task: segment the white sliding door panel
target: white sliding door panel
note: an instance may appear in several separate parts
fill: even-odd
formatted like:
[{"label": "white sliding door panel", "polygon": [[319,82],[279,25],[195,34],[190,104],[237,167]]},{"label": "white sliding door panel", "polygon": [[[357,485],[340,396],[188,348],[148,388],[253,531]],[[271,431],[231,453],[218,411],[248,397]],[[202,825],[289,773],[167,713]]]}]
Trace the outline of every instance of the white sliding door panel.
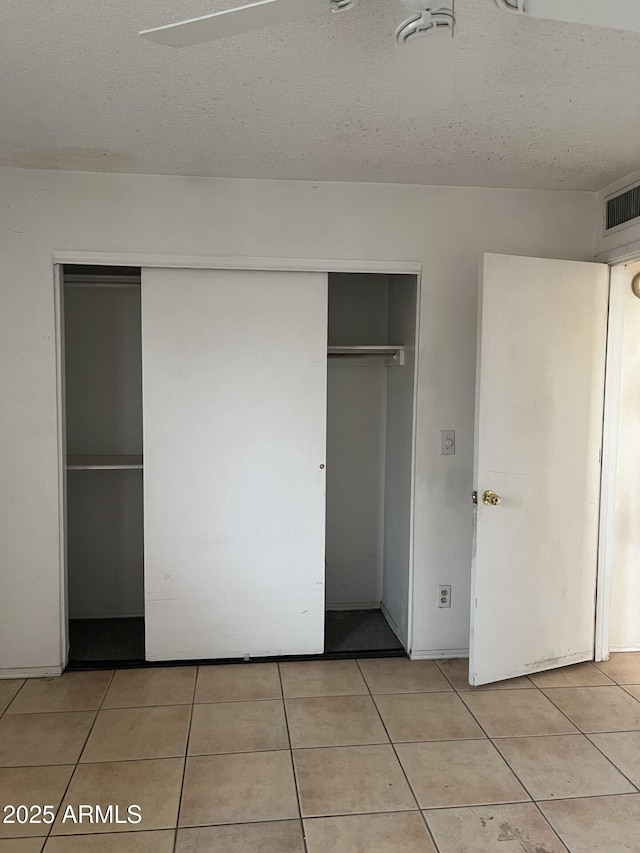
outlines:
[{"label": "white sliding door panel", "polygon": [[[477,685],[593,659],[600,478],[608,288],[608,269],[605,265],[489,254],[484,257],[481,280],[477,383],[474,488],[478,492],[472,572],[470,682]],[[491,491],[501,500],[493,506]]]},{"label": "white sliding door panel", "polygon": [[144,269],[142,281],[145,521],[145,607],[147,660],[215,658],[317,653],[323,652],[324,615],[327,275],[322,273]]}]

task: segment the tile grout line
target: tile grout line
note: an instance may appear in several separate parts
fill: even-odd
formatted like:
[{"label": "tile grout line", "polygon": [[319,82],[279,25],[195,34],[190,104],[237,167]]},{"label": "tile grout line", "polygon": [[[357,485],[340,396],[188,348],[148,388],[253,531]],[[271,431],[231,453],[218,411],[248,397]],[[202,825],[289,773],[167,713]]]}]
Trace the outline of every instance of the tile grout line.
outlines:
[{"label": "tile grout line", "polygon": [[[450,737],[440,738],[428,738],[417,740],[399,740],[393,741],[400,745],[415,745],[430,743],[462,742],[467,743],[500,740],[504,741],[523,739],[532,740],[546,738],[579,738],[583,736],[606,734],[631,734],[640,732],[640,729],[605,732],[596,732],[584,734],[580,731],[562,734],[518,735],[489,737],[485,735],[479,736],[454,738]],[[251,753],[282,752],[292,751],[288,746],[278,748],[267,748],[190,753],[189,757],[197,757],[253,754]],[[131,758],[106,759],[98,761],[80,762],[83,767],[111,763],[126,763],[178,759],[184,756],[179,755],[150,756]],[[355,746],[374,746],[389,745],[389,741],[377,741],[365,743],[325,745],[315,746],[303,746],[292,748],[298,752],[345,748]],[[3,767],[2,769],[17,769],[38,766],[68,766],[69,762],[57,762],[52,764],[40,765],[14,765]],[[158,707],[163,709],[173,707],[186,707],[182,706],[144,706],[141,710]],[[393,696],[397,694],[375,694],[375,696]],[[426,695],[421,693],[415,695]]]},{"label": "tile grout line", "polygon": [[281,701],[282,701],[289,745],[289,751],[299,815],[299,823],[302,839],[304,853],[308,853],[308,849],[306,837],[306,833],[302,814],[301,799],[298,781],[298,777],[293,754],[293,749],[289,724],[288,715],[280,662],[277,662],[277,668],[281,694]]},{"label": "tile grout line", "polygon": [[[632,785],[636,792],[640,793],[640,785],[636,785],[615,763],[611,758],[604,753],[597,744],[593,742],[589,734],[593,735],[606,734],[626,734],[631,732],[598,732],[596,733],[588,733],[590,734],[583,733],[591,745],[602,754],[605,759]],[[638,730],[632,730],[631,733],[640,731]],[[626,792],[630,794],[634,792]]]},{"label": "tile grout line", "polygon": [[452,681],[444,670],[439,664],[437,660],[433,660],[438,670],[449,684],[452,690],[457,693],[459,692],[455,686]]},{"label": "tile grout line", "polygon": [[[458,698],[484,734],[486,739],[490,742],[494,749],[529,797],[533,803],[534,799],[531,793],[494,743],[494,739],[490,736],[479,720],[460,695],[460,691],[452,684],[454,691]],[[444,675],[443,671],[436,662],[439,670]],[[481,691],[485,693],[490,691]],[[529,690],[529,688],[521,688]]]},{"label": "tile grout line", "polygon": [[7,713],[9,709],[18,696],[30,679],[25,678],[22,683],[13,696],[9,701],[4,709],[0,715],[0,718],[4,717]]},{"label": "tile grout line", "polygon": [[[636,792],[640,792],[640,788],[633,783],[620,768],[618,768],[612,760],[601,750],[597,746],[590,738],[588,734],[614,734],[625,733],[620,731],[606,732],[592,732],[588,733],[584,731],[575,723],[564,712],[551,697],[543,693],[546,697],[566,718],[573,725],[574,725],[582,737],[598,751],[609,763],[616,771],[622,775],[624,779],[632,785]],[[616,796],[613,794],[608,795],[599,795],[602,796]],[[630,731],[639,731],[637,730],[627,730]],[[615,685],[619,687],[620,685]]]},{"label": "tile grout line", "polygon": [[[192,703],[186,702],[179,703],[144,705],[136,705],[123,707],[105,708],[98,709],[104,712],[113,712],[156,709],[175,708],[181,708],[190,707]],[[97,710],[85,707],[84,709],[72,709],[52,711],[43,711],[23,713],[16,713],[8,715],[10,719],[29,716],[32,717],[40,717],[46,715],[51,715],[75,713],[85,713]],[[91,763],[100,763],[98,762],[88,762]],[[137,759],[128,759],[131,760],[139,760]]]},{"label": "tile grout line", "polygon": [[[491,744],[495,751],[502,760],[508,769],[514,776],[525,792],[529,797],[531,802],[535,803],[534,798],[529,790],[522,780],[508,761],[498,748],[494,742],[494,738],[488,735],[488,733],[477,717],[464,701],[460,695],[460,692],[454,687],[456,694],[474,720],[483,732],[486,738]],[[529,688],[521,688],[524,689],[531,689]],[[489,691],[481,691],[485,692]],[[500,804],[492,804],[496,805]]]},{"label": "tile grout line", "polygon": [[50,824],[42,849],[43,852],[52,834],[52,832],[67,794],[80,764],[80,759],[90,737],[103,705],[114,678],[116,670],[112,670],[111,675],[106,686],[101,700],[95,712],[94,718],[79,752],[68,782],[63,793],[53,821]]},{"label": "tile grout line", "polygon": [[[585,737],[590,740],[590,735],[613,734],[627,734],[640,733],[640,729],[618,731],[585,733],[580,731],[565,733],[526,735],[499,735],[492,737],[483,734],[470,737],[461,737],[427,738],[416,740],[397,740],[393,742],[399,745],[415,745],[460,742],[466,743],[501,740],[506,741],[523,739],[532,740],[547,738],[578,738]],[[239,749],[209,752],[193,752],[188,757],[200,757],[234,755],[261,754],[269,752],[284,752],[291,751],[290,747],[271,748]],[[184,756],[179,755],[150,756],[131,758],[123,758],[78,762],[87,767],[111,763],[126,763],[178,759]],[[301,746],[292,748],[299,752],[328,750],[358,746],[374,746],[389,745],[389,741],[376,741],[371,743],[342,744],[311,746]],[[68,766],[67,761],[44,765],[15,765],[1,769],[8,769],[35,766]],[[183,704],[179,706],[144,706],[139,709],[157,708],[188,707]],[[375,696],[393,696],[402,694],[375,694]],[[418,695],[433,695],[420,693]]]},{"label": "tile grout line", "polygon": [[[617,684],[621,686],[620,682],[602,668],[604,666],[611,663],[611,657],[609,660],[603,661],[592,661],[593,665],[608,678],[612,679]],[[640,652],[635,652],[611,652],[610,655],[637,655],[637,660],[640,660]],[[629,684],[640,684],[640,677],[639,680],[635,682],[629,682]]]},{"label": "tile grout line", "polygon": [[[536,807],[543,820],[548,824],[551,829],[558,837],[560,841],[567,849],[571,853],[568,846],[565,842],[563,837],[559,831],[555,829],[549,818],[545,815],[540,806],[539,802],[550,802],[563,801],[577,799],[587,799],[587,797],[581,798],[579,797],[555,798],[547,800],[537,800],[532,796],[530,791],[526,787],[514,769],[500,752],[494,744],[493,744],[505,762],[509,768],[514,774],[520,783],[530,796],[533,803]],[[529,679],[533,687],[547,699],[567,720],[576,729],[576,733],[570,733],[554,735],[544,735],[530,736],[535,737],[555,736],[559,737],[566,736],[574,737],[579,736],[591,743],[590,739],[586,735],[568,716],[544,691],[544,689],[537,684],[530,678]],[[614,765],[612,761],[605,756],[609,762],[617,771],[621,773],[628,782],[637,790],[636,786]],[[603,687],[620,686],[615,681],[610,685],[589,685],[587,686]],[[614,794],[606,794],[604,795],[595,795],[589,798],[595,799],[604,796],[618,796]],[[465,691],[464,692],[477,692],[472,689]],[[489,690],[485,690],[481,692],[492,692]],[[493,743],[494,738],[489,738]],[[458,690],[454,687],[458,693],[462,692]],[[571,687],[564,689],[573,689]],[[545,689],[553,689],[548,687]],[[496,693],[500,691],[492,691]],[[595,747],[595,743],[591,745]]]},{"label": "tile grout line", "polygon": [[[494,738],[487,735],[486,732],[464,700],[461,694],[465,693],[482,692],[506,692],[493,690],[476,691],[471,688],[463,690],[457,689],[435,660],[438,669],[443,675],[447,682],[451,684],[453,690],[421,691],[417,691],[419,693],[426,693],[430,695],[436,693],[441,694],[445,693],[449,694],[453,691],[458,697],[472,718],[474,719],[485,736],[484,738],[462,738],[456,739],[450,742],[463,742],[471,740],[474,741],[484,739],[489,740],[515,777],[530,797],[532,802],[535,804],[544,821],[549,825],[551,829],[559,838],[562,844],[565,844],[559,832],[556,831],[551,822],[541,810],[539,803],[543,803],[581,799],[601,799],[607,797],[622,796],[618,793],[591,795],[587,797],[558,797],[536,801],[531,795],[507,760],[496,746],[493,740],[502,739],[508,740],[509,736],[497,736]],[[556,703],[552,698],[545,693],[545,689],[550,690],[554,688],[550,687],[543,688],[531,681],[531,687],[521,689],[537,689],[569,722],[576,730],[572,732],[547,735],[515,735],[509,737],[513,738],[520,737],[528,738],[539,737],[576,737],[581,736],[596,749],[621,776],[627,780],[634,790],[622,795],[623,796],[635,796],[637,792],[638,786],[634,785],[618,767],[616,767],[615,763],[604,754],[590,739],[586,733],[582,731]],[[78,757],[74,765],[70,778],[60,801],[60,807],[63,803],[76,772],[81,762],[81,757],[94,728],[100,713],[104,708],[105,701],[118,669],[111,671],[111,676],[104,691],[100,704],[95,711],[95,716],[82,746]],[[297,781],[297,776],[295,772],[295,766],[293,762],[293,750],[289,728],[286,703],[284,696],[280,667],[278,666],[281,694],[281,698],[285,714],[285,719],[289,741],[289,750],[292,763],[298,801],[298,807],[301,825],[303,833],[303,841],[305,848],[305,852],[307,850],[306,841],[304,837],[304,825],[301,810],[301,806]],[[191,726],[195,705],[195,695],[197,687],[197,679],[200,667],[196,665],[196,674],[194,681],[192,692],[192,698],[190,703],[178,703],[182,706],[189,704],[191,710],[190,715],[184,759],[182,784],[179,801],[179,811],[181,806],[186,770],[186,764],[188,756],[188,747],[191,730]],[[376,703],[374,696],[361,668],[357,658],[353,658],[356,665],[363,676],[367,692],[359,695],[369,695],[380,718],[383,727],[388,736],[388,732]],[[389,742],[393,749],[409,787],[418,806],[418,810],[421,814],[426,824],[426,820],[417,800],[417,798],[397,754],[396,745],[389,736]],[[610,685],[573,685],[565,686],[564,689],[571,689],[583,687],[605,687],[617,686],[630,696],[623,686],[614,681]],[[3,716],[11,705],[15,700],[23,689],[29,679],[25,679],[13,698],[1,716]],[[45,846],[48,842],[55,821],[55,819],[49,827],[48,835],[42,836],[36,836],[42,839]],[[174,853],[177,847],[177,834],[178,828],[176,820],[176,827],[173,829],[174,833]],[[416,691],[406,691],[406,692],[394,695],[414,695]],[[447,807],[435,807],[438,809],[443,809],[460,808],[460,806],[451,806]],[[606,734],[609,732],[592,732],[593,735]],[[406,743],[423,743],[424,741],[409,741]],[[60,711],[57,713],[69,713],[69,708],[65,711]],[[103,762],[90,762],[87,766],[97,763],[105,763]],[[432,838],[431,833],[427,823],[427,830]],[[171,707],[169,706],[148,706],[151,707]],[[131,706],[131,708],[138,708],[142,706]],[[510,805],[502,803],[492,805]],[[56,818],[58,817],[59,807],[56,813]],[[443,741],[425,741],[427,742],[441,742]],[[637,729],[627,730],[628,731],[638,731]],[[611,733],[621,733],[618,730]],[[635,696],[630,697],[639,701]],[[122,709],[109,709],[112,710],[124,710]],[[31,716],[37,716],[34,712]],[[81,709],[84,710],[94,710],[92,709]],[[505,691],[509,693],[513,691]],[[310,749],[313,747],[306,747]]]},{"label": "tile grout line", "polygon": [[613,686],[618,687],[617,683],[610,685],[583,685],[585,686],[576,685],[569,687],[547,687],[543,688],[536,685],[535,686],[539,691],[565,718],[579,733],[585,736],[585,734],[581,728],[567,715],[553,699],[544,692],[545,690],[562,689],[584,689],[584,687],[604,687],[609,688]]},{"label": "tile grout line", "polygon": [[200,670],[200,666],[196,666],[194,676],[189,717],[189,723],[187,729],[187,736],[185,744],[185,751],[182,778],[180,788],[176,818],[176,824],[174,830],[173,853],[176,853],[178,841],[178,831],[186,774],[188,755],[189,744],[191,733],[197,685]]},{"label": "tile grout line", "polygon": [[632,792],[588,795],[573,797],[563,797],[541,798],[534,802],[539,803],[544,803],[565,802],[575,800],[594,800],[605,799],[615,797],[636,797],[638,796],[637,792],[630,791]]},{"label": "tile grout line", "polygon": [[[556,836],[560,842],[566,849],[570,853],[569,847],[564,843],[564,839],[555,829],[541,809],[538,803],[520,777],[498,748],[494,742],[494,738],[490,737],[484,728],[460,695],[460,691],[453,687],[462,702],[472,716],[485,734],[495,750],[530,798],[530,801],[542,818],[544,822]],[[519,688],[528,690],[535,689],[542,693],[539,687],[530,679],[533,688]],[[488,690],[476,691],[472,689],[469,692],[481,693],[492,692]],[[496,693],[501,691],[492,691]],[[438,665],[438,669],[442,671]]]},{"label": "tile grout line", "polygon": [[[500,757],[506,763],[509,770],[513,773],[512,769],[508,764],[500,753],[482,725],[460,696],[460,692],[439,666],[438,661],[434,661],[438,669],[451,685],[454,694],[461,702],[466,711],[469,713],[483,733],[483,737],[471,738],[461,738],[444,741],[417,741],[408,743],[464,743],[477,741],[481,742],[486,740],[492,745]],[[452,810],[462,808],[478,808],[502,805],[520,805],[527,804],[521,801],[517,801],[512,803],[488,804],[454,805],[433,807],[433,810]],[[527,794],[532,799],[530,793],[523,784],[514,772],[514,775]],[[425,812],[432,809],[425,809],[421,811],[426,822]]]},{"label": "tile grout line", "polygon": [[[581,730],[550,698],[545,694],[543,689],[530,679],[528,679],[532,684],[534,689],[552,704],[562,715],[569,723],[569,724],[575,728],[577,733],[584,734]],[[479,693],[497,693],[503,691],[487,689],[480,691],[474,690],[471,688],[470,690],[460,691],[455,691],[459,694],[460,692]],[[565,733],[557,733],[557,736],[576,734],[573,732],[567,732]],[[554,736],[552,735],[540,734],[542,735],[531,735],[533,737],[539,737]],[[529,735],[512,735],[511,737],[528,737]],[[473,713],[461,696],[461,699],[472,714]],[[513,688],[516,689],[525,689],[530,690],[533,688]],[[602,686],[609,686],[607,685],[599,685]]]},{"label": "tile grout line", "polygon": [[[179,703],[148,705],[132,705],[132,706],[101,708],[102,711],[122,711],[139,710],[151,708],[188,707],[192,703],[184,702]],[[22,713],[15,713],[7,715],[10,718],[30,716],[35,717],[47,714],[52,715],[74,713],[81,713],[94,710],[96,709],[73,709],[69,710],[42,711]]]},{"label": "tile grout line", "polygon": [[440,849],[430,828],[423,810],[422,810],[416,794],[397,752],[396,747],[391,737],[381,713],[378,707],[365,674],[360,665],[360,661],[356,657],[355,662],[357,667],[366,686],[369,696],[387,736],[394,755],[413,798],[419,815],[436,852],[440,853]]},{"label": "tile grout line", "polygon": [[555,833],[558,838],[560,842],[566,849],[569,853],[573,853],[569,845],[565,840],[563,834],[561,833],[559,827],[557,830],[549,817],[543,812],[538,802],[535,802],[535,805],[543,819],[551,829]]}]

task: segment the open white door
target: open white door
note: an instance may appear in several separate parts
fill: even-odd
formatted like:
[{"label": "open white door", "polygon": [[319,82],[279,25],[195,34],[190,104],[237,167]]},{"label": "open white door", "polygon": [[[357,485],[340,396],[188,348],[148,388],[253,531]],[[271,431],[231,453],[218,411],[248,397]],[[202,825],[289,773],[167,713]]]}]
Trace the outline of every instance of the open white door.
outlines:
[{"label": "open white door", "polygon": [[474,480],[476,499],[471,601],[470,684],[477,685],[593,659],[603,399],[609,270],[607,265],[485,254],[480,277]]},{"label": "open white door", "polygon": [[323,652],[324,638],[324,594],[327,275],[320,273],[146,269],[142,273],[145,533],[145,600],[146,656],[148,660],[235,658]]}]

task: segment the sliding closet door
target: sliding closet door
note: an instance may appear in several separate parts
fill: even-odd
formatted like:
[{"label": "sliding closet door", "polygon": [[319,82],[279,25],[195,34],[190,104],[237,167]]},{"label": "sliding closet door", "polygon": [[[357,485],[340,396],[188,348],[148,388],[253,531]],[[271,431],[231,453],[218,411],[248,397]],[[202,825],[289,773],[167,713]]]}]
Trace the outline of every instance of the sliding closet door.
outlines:
[{"label": "sliding closet door", "polygon": [[327,275],[319,273],[145,269],[142,275],[145,535],[145,615],[147,660],[215,658],[317,653],[323,652],[324,590]]}]

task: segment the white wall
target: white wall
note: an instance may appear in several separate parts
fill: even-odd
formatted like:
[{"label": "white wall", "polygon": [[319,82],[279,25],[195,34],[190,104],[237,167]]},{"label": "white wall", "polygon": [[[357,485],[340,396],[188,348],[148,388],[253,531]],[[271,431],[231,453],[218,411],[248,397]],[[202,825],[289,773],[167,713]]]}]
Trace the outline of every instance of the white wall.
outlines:
[{"label": "white wall", "polygon": [[333,273],[329,274],[328,320],[328,344],[332,346],[350,345],[355,346],[364,346],[372,344],[383,344],[387,343],[389,275],[384,274]]},{"label": "white wall", "polygon": [[141,296],[139,287],[86,287],[72,286],[65,288],[64,303],[65,325],[66,407],[67,450],[70,455],[142,454],[142,359],[141,336]]},{"label": "white wall", "polygon": [[383,586],[382,602],[387,615],[405,648],[409,645],[409,597],[411,566],[411,511],[414,414],[416,315],[418,294],[416,276],[390,276],[388,324],[389,343],[405,346],[405,362],[403,366],[389,367],[387,377],[385,472],[385,500]]},{"label": "white wall", "polygon": [[[2,488],[0,495],[0,669],[53,668],[60,665],[60,592],[54,300],[52,252],[58,250],[420,261],[423,265],[418,399],[413,650],[421,654],[468,648],[472,462],[478,258],[483,251],[584,260],[592,259],[595,195],[588,193],[451,188],[418,186],[204,179],[0,169],[0,400],[0,473]],[[439,456],[439,429],[456,429],[456,457]],[[437,609],[436,586],[447,578],[453,587],[452,609]]]},{"label": "white wall", "polygon": [[612,590],[610,647],[612,651],[640,650],[640,300],[632,293],[630,284],[634,275],[640,272],[640,261],[627,266],[628,285],[625,290],[620,412],[615,507],[615,534],[612,567]]},{"label": "white wall", "polygon": [[[640,271],[640,263],[631,261],[627,267],[628,281],[625,290],[620,410],[615,498],[615,522],[612,564],[610,651],[640,650],[640,529],[638,522],[640,515],[640,366],[640,300],[631,293],[630,283],[634,274]],[[594,216],[594,251],[606,261],[640,257],[640,223],[636,222],[605,236],[604,231],[605,199],[612,194],[621,192],[640,181],[640,170],[620,179],[597,194]]]},{"label": "white wall", "polygon": [[[386,399],[387,369],[383,362],[328,359],[327,383],[326,609],[372,606],[379,606],[382,592]],[[328,345],[366,345],[387,343],[388,275],[338,274],[329,275]]]}]

